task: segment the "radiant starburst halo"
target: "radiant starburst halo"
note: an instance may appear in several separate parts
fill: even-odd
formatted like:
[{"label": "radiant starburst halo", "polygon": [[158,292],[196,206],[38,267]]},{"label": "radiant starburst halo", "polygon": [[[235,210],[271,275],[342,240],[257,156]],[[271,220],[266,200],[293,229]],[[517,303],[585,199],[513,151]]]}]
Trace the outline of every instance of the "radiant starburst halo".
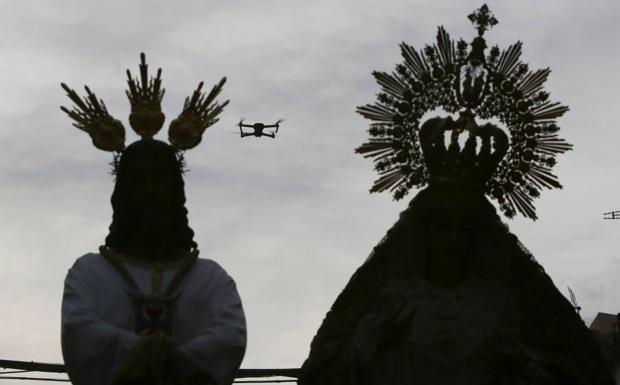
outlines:
[{"label": "radiant starburst halo", "polygon": [[[215,100],[221,92],[226,81],[224,76],[211,90],[208,94],[203,90],[204,82],[200,82],[191,97],[186,99],[181,113],[170,125],[168,132],[169,143],[176,149],[180,169],[184,168],[183,151],[196,147],[199,144],[206,129],[216,123],[228,100],[220,103]],[[100,99],[85,85],[87,96],[83,99],[65,83],[60,84],[74,104],[71,110],[63,106],[60,108],[74,121],[73,125],[89,134],[96,148],[114,153],[113,174],[115,174],[120,154],[125,150],[125,129],[122,123],[109,114],[104,102]],[[162,87],[161,67],[155,77],[149,77],[145,54],[141,52],[139,68],[140,78],[133,78],[131,72],[127,69],[128,85],[127,96],[131,104],[130,123],[135,132],[144,140],[151,140],[163,126],[165,116],[161,110],[161,103],[165,91]]]},{"label": "radiant starburst halo", "polygon": [[[436,109],[460,116],[456,123],[446,117],[433,123],[452,133],[450,149],[446,154],[457,168],[467,151],[477,148],[475,144],[466,145],[462,154],[455,138],[462,132],[469,132],[470,137],[491,130],[488,123],[478,126],[474,118],[483,120],[496,119],[507,128],[510,139],[506,151],[498,151],[503,157],[484,163],[495,165],[483,183],[481,189],[499,203],[500,209],[510,218],[518,212],[532,219],[537,219],[533,202],[543,188],[562,188],[557,178],[551,171],[556,162],[555,156],[571,149],[572,145],[557,136],[559,128],[555,120],[568,111],[568,107],[551,101],[543,86],[551,69],[532,70],[520,60],[522,42],[517,42],[502,51],[496,46],[488,49],[483,34],[498,22],[484,5],[469,16],[479,35],[469,44],[462,39],[455,43],[442,26],[438,28],[436,44],[427,46],[419,52],[403,41],[400,46],[404,61],[391,73],[374,71],[373,75],[381,87],[376,103],[358,107],[357,112],[371,121],[369,132],[371,138],[355,151],[373,159],[380,177],[369,191],[374,192],[390,191],[396,200],[403,198],[412,187],[420,188],[433,181],[433,174],[429,169],[429,155],[424,153],[420,130],[426,122],[421,121],[425,114]],[[497,150],[503,140],[493,128],[493,135],[485,135],[479,152],[490,146]]]}]

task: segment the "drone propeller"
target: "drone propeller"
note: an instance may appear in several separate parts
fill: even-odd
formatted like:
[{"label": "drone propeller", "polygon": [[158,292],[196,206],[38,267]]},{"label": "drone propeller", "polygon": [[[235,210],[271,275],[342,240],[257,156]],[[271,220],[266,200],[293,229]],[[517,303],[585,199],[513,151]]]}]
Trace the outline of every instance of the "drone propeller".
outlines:
[{"label": "drone propeller", "polygon": [[285,120],[281,118],[280,119],[279,118],[275,124],[276,128],[275,133],[278,133],[279,128],[279,124]]}]

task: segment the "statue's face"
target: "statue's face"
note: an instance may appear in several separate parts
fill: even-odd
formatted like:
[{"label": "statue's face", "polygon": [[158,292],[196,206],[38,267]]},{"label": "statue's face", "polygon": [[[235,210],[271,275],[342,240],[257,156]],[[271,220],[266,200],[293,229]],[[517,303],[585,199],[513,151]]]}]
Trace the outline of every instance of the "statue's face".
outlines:
[{"label": "statue's face", "polygon": [[471,216],[456,210],[440,210],[428,218],[428,245],[431,258],[442,263],[462,263],[465,259],[470,248],[476,236],[476,220]]},{"label": "statue's face", "polygon": [[176,184],[174,165],[167,162],[163,159],[155,157],[145,157],[145,158],[127,165],[127,192],[133,205],[137,210],[147,220],[156,222],[166,215],[172,208],[174,204],[175,194],[175,182]]}]

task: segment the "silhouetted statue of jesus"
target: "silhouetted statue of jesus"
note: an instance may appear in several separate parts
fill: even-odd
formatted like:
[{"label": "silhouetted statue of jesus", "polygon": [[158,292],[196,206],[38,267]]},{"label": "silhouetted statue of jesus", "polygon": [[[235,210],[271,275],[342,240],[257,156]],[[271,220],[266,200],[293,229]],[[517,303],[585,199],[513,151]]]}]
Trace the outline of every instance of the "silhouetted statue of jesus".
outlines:
[{"label": "silhouetted statue of jesus", "polygon": [[234,282],[218,264],[211,260],[198,258],[192,230],[188,227],[182,179],[173,149],[165,143],[154,140],[141,140],[128,147],[120,160],[112,202],[114,215],[105,246],[97,253],[87,254],[78,259],[67,275],[62,307],[62,339],[63,353],[71,380],[77,385],[112,384],[203,383],[230,384],[243,356],[245,347],[245,322],[241,304]]},{"label": "silhouetted statue of jesus", "polygon": [[191,99],[186,100],[183,112],[171,125],[169,133],[170,144],[152,138],[165,121],[159,105],[164,92],[160,87],[160,70],[156,78],[149,81],[145,59],[142,54],[141,81],[134,81],[129,73],[129,98],[133,105],[129,121],[142,139],[124,147],[125,134],[121,123],[110,116],[105,107],[87,88],[88,98],[83,100],[67,86],[62,85],[77,107],[73,110],[63,109],[75,122],[77,127],[89,133],[97,148],[115,152],[114,171],[116,179],[112,198],[113,218],[105,244],[96,252],[79,257],[66,276],[62,306],[62,350],[69,378],[75,385],[109,385],[198,384],[231,385],[241,362],[246,348],[246,327],[242,304],[233,279],[213,260],[199,258],[193,232],[189,226],[185,204],[182,151],[197,146],[206,127],[214,123],[223,106],[213,102],[225,82],[224,78],[206,97],[201,92],[202,82]]}]

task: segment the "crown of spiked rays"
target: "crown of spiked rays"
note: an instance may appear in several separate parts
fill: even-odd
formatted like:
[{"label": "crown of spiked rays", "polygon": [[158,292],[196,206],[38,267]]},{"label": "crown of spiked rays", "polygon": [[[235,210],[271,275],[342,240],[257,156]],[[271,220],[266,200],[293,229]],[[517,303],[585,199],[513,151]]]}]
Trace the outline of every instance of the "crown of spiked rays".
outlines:
[{"label": "crown of spiked rays", "polygon": [[[396,200],[403,198],[411,188],[449,181],[476,188],[498,202],[500,208],[509,218],[519,213],[532,219],[537,218],[533,202],[544,188],[562,188],[552,171],[556,156],[571,149],[572,145],[558,137],[559,128],[555,120],[568,111],[568,107],[550,101],[548,93],[542,87],[550,72],[549,68],[531,71],[528,65],[520,60],[522,44],[518,42],[503,50],[494,45],[488,51],[484,33],[498,23],[487,6],[483,6],[468,16],[479,34],[468,44],[465,40],[453,41],[443,27],[438,27],[437,42],[418,51],[406,43],[400,45],[403,61],[393,73],[377,72],[372,73],[381,87],[376,103],[358,107],[357,112],[371,121],[368,140],[355,151],[373,159],[379,176],[370,192],[390,191]],[[446,116],[423,120],[428,113],[437,110],[443,110]],[[492,119],[500,122],[504,129],[490,123]],[[479,125],[476,119],[486,122]]]},{"label": "crown of spiked rays", "polygon": [[[90,136],[94,146],[100,150],[113,152],[115,156],[114,166],[125,148],[126,133],[122,122],[110,115],[104,102],[85,85],[86,97],[81,97],[65,83],[60,83],[74,105],[71,109],[62,106],[61,108],[73,121],[73,125]],[[201,81],[190,97],[186,97],[181,114],[171,122],[168,131],[169,144],[176,150],[180,160],[184,151],[195,147],[199,144],[206,129],[217,122],[222,111],[229,101],[220,103],[215,100],[221,92],[226,81],[224,76],[207,94],[203,89],[204,83]],[[139,78],[133,78],[131,72],[127,69],[128,87],[126,93],[131,105],[129,120],[132,129],[144,140],[151,140],[163,127],[165,116],[161,109],[161,104],[165,91],[162,87],[161,68],[157,72],[155,77],[149,77],[145,54],[140,53]]]}]

